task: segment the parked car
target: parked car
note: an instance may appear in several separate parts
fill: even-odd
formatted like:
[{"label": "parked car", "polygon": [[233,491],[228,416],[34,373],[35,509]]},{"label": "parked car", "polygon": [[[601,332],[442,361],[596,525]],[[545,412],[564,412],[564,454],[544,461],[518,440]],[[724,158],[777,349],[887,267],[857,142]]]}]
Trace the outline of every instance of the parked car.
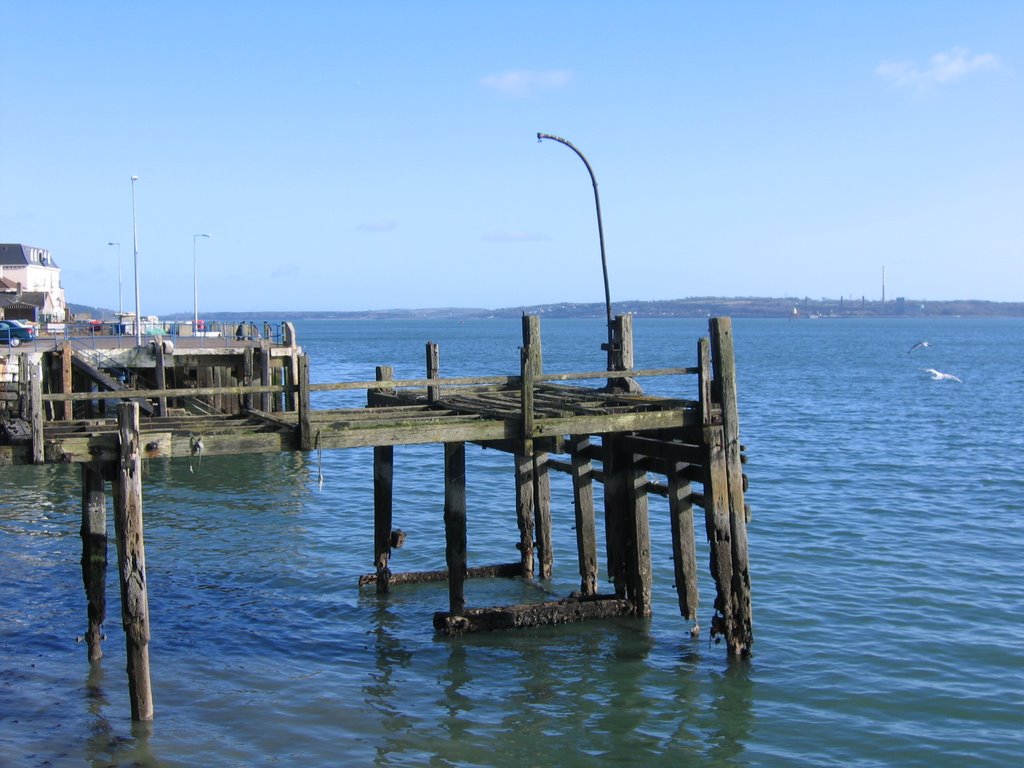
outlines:
[{"label": "parked car", "polygon": [[25,323],[15,320],[0,320],[0,344],[6,344],[12,347],[16,347],[23,341],[30,341],[36,338],[37,333],[35,328]]}]

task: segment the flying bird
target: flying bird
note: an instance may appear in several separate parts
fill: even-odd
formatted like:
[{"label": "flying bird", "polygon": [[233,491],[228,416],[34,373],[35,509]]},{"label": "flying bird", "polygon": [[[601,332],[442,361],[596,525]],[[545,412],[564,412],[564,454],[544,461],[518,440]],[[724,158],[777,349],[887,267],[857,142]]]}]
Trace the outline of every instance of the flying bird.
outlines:
[{"label": "flying bird", "polygon": [[908,354],[920,348],[927,348],[932,346],[932,342],[924,340],[916,343],[908,350]]},{"label": "flying bird", "polygon": [[961,379],[954,375],[948,373],[944,373],[932,368],[921,369],[930,374],[933,380],[950,380],[962,383]]}]

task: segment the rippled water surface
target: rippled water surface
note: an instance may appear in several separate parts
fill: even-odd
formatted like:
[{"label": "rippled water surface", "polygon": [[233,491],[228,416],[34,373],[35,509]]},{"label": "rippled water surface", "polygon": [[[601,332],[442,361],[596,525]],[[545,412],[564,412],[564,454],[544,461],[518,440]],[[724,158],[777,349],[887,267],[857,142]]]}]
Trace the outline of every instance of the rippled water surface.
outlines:
[{"label": "rippled water surface", "polygon": [[[430,617],[448,604],[444,584],[397,588],[385,598],[356,588],[358,575],[372,570],[372,464],[369,450],[204,459],[197,474],[183,461],[149,463],[143,483],[156,721],[132,727],[112,546],[104,660],[91,670],[82,643],[87,617],[80,573],[80,473],[72,466],[0,469],[0,766],[378,765],[383,766],[627,766],[1012,765],[1024,760],[1024,580],[1020,576],[1024,478],[1016,461],[1024,450],[1024,322],[1017,320],[899,320],[735,321],[742,441],[747,446],[755,645],[752,659],[735,663],[706,639],[713,593],[702,547],[702,637],[692,640],[674,602],[667,507],[651,498],[655,617],[448,639],[433,635]],[[392,365],[400,378],[422,377],[425,341],[440,343],[443,375],[510,374],[518,372],[519,323],[493,320],[473,322],[305,322],[297,328],[317,382],[372,379],[375,365]],[[396,448],[396,522],[409,537],[392,562],[397,571],[444,567],[442,452],[440,446]],[[508,455],[467,446],[470,563],[515,561],[514,482]],[[553,477],[556,573],[550,584],[469,581],[467,602],[480,606],[534,600],[543,588],[560,597],[577,587],[571,489],[567,476]],[[545,320],[542,325],[546,372],[596,370],[603,366],[601,321]],[[703,321],[637,319],[635,325],[637,364],[643,368],[693,365]],[[693,378],[645,380],[646,390],[692,397]],[[358,396],[321,392],[314,407],[360,405]],[[963,382],[934,381],[924,367],[956,374]],[[907,353],[922,338],[934,346]]]}]

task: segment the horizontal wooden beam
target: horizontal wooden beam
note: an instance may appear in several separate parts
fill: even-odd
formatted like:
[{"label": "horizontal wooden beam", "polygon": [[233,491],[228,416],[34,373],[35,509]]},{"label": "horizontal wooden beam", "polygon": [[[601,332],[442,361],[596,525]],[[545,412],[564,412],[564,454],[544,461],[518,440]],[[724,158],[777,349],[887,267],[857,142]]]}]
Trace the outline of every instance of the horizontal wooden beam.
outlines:
[{"label": "horizontal wooden beam", "polygon": [[466,609],[459,615],[443,612],[434,613],[433,624],[435,629],[445,634],[454,635],[483,631],[502,630],[568,623],[590,619],[604,619],[632,615],[635,610],[630,600],[601,595],[595,596],[574,596],[557,601],[486,608]]},{"label": "horizontal wooden beam", "polygon": [[[520,562],[467,568],[466,578],[519,578],[522,574],[522,567]],[[388,579],[389,586],[404,584],[414,584],[447,581],[448,577],[448,569],[442,569],[431,571],[391,573]],[[368,573],[360,576],[358,582],[359,587],[377,584],[377,573]]]}]

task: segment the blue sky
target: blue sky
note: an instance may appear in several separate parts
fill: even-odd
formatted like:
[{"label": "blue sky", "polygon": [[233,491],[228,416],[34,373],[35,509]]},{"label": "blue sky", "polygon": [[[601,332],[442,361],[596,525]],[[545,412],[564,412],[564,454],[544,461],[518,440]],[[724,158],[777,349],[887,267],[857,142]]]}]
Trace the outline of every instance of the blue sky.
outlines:
[{"label": "blue sky", "polygon": [[538,131],[567,137],[587,156],[599,182],[612,300],[653,300],[705,295],[880,298],[884,267],[887,297],[1024,301],[1024,2],[557,2],[69,2],[0,0],[0,99],[0,240],[48,247],[61,268],[68,301],[117,308],[119,247],[123,303],[134,308],[131,175],[135,175],[142,313],[192,312],[195,244],[200,311],[347,310],[450,306],[494,308],[564,301],[604,301],[593,192],[584,164],[565,146],[535,138]]}]

